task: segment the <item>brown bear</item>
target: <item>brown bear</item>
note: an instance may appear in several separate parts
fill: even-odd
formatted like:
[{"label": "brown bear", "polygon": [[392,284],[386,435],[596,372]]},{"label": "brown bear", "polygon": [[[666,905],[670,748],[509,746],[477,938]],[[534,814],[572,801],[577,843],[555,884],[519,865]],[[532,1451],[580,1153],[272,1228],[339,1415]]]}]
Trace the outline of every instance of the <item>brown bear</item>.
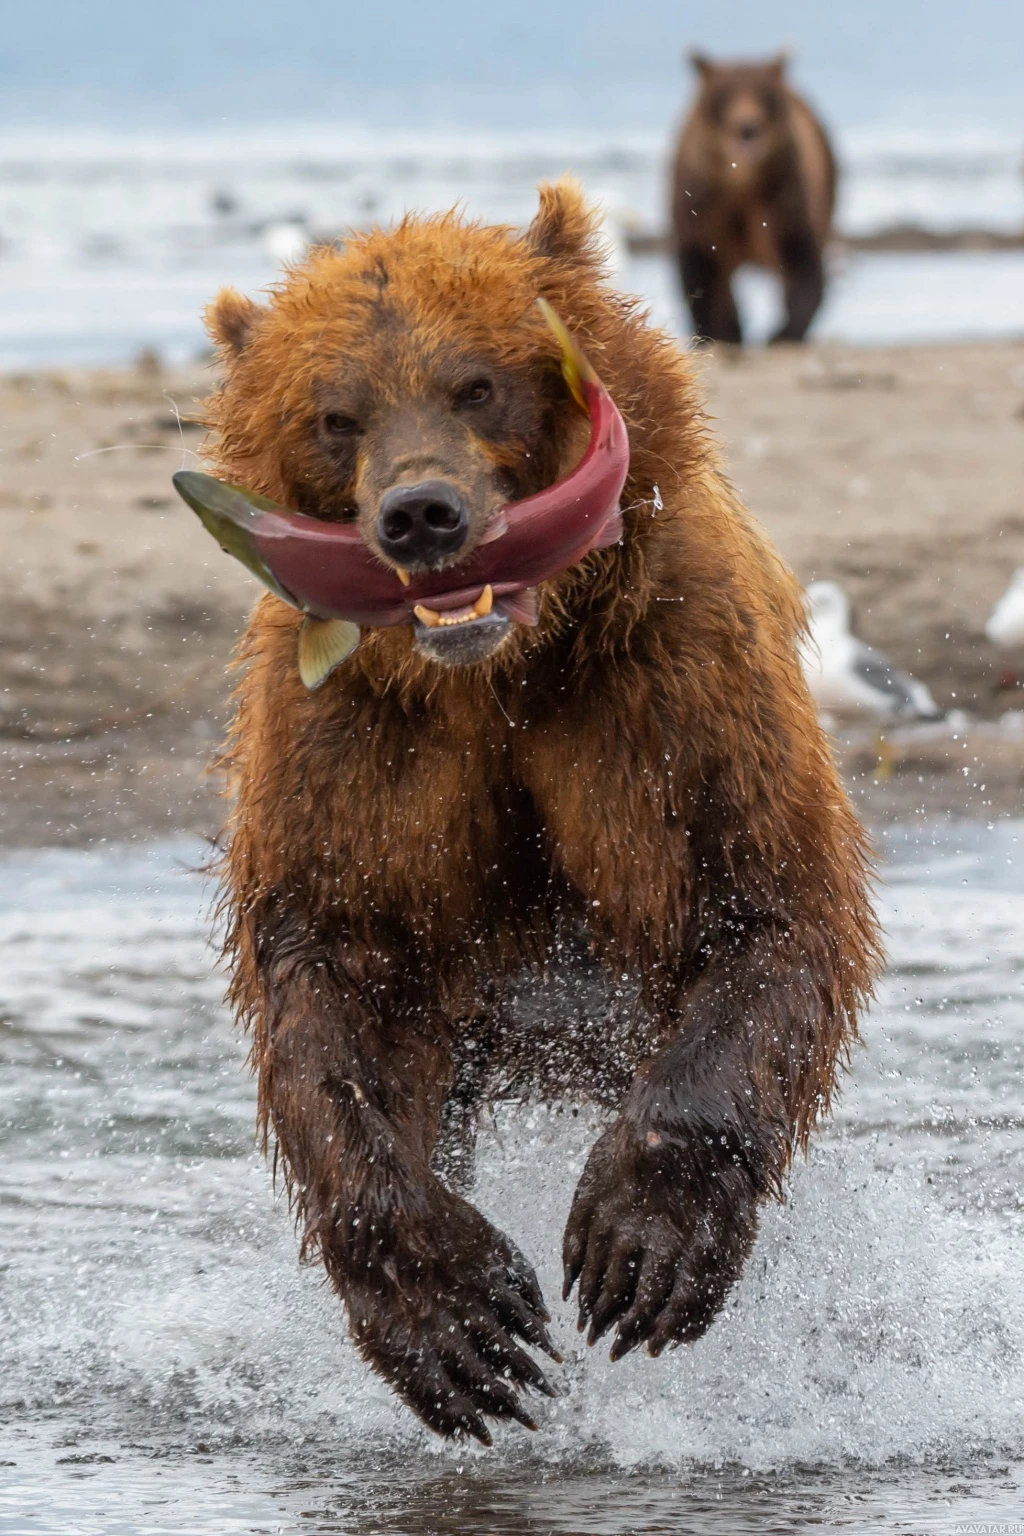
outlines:
[{"label": "brown bear", "polygon": [[[241,646],[237,714],[224,760],[233,802],[223,868],[235,1007],[252,1032],[262,1121],[284,1169],[308,1254],[318,1254],[345,1305],[357,1349],[432,1429],[489,1440],[488,1416],[534,1426],[521,1390],[553,1391],[526,1345],[552,1353],[547,1311],[529,1262],[466,1198],[475,1113],[486,1104],[532,1097],[588,1099],[609,1112],[573,1199],[564,1240],[565,1295],[579,1282],[579,1320],[593,1342],[614,1327],[613,1357],[699,1338],[717,1314],[752,1249],[761,1200],[780,1193],[788,1162],[828,1106],[877,962],[863,835],[838,779],[796,656],[803,615],[798,587],[724,479],[684,353],[605,283],[592,219],[572,182],[541,188],[539,212],[526,232],[468,222],[455,212],[356,235],[286,274],[264,307],[226,290],[208,312],[226,375],[209,408],[211,457],[222,478],[321,519],[348,521],[395,572],[460,565],[481,541],[496,508],[547,487],[580,459],[588,431],[536,302],[545,297],[583,347],[627,422],[631,454],[622,539],[540,585],[538,622],[374,627],[315,692],[302,686],[295,661],[301,614],[269,593],[258,603]],[[604,968],[619,1009],[585,1030],[556,1016],[531,1025],[509,1005],[514,986],[571,954]],[[416,548],[392,549],[396,493]]]},{"label": "brown bear", "polygon": [[715,63],[697,52],[690,56],[699,78],[697,98],[679,136],[671,176],[671,215],[675,255],[697,338],[738,344],[743,338],[731,286],[732,275],[745,263],[761,266],[782,277],[785,320],[771,340],[801,342],[822,300],[824,288],[823,252],[829,235],[835,199],[836,165],[826,132],[809,107],[786,83],[784,54],[762,63]]}]

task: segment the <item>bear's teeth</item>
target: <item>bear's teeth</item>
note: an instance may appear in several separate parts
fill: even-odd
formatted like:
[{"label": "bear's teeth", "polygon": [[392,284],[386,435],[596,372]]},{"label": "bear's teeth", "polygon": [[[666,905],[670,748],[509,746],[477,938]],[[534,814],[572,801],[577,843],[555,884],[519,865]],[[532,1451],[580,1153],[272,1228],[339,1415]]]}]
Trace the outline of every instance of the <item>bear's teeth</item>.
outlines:
[{"label": "bear's teeth", "polygon": [[410,576],[407,570],[400,566],[396,566],[395,570],[402,585],[406,587],[410,584]]},{"label": "bear's teeth", "polygon": [[493,609],[493,587],[488,583],[471,607],[453,612],[438,612],[420,604],[414,606],[414,615],[427,627],[449,627],[468,623],[488,615]]},{"label": "bear's teeth", "polygon": [[442,613],[428,608],[422,605],[415,605],[414,613],[426,627],[449,627],[467,623],[472,621],[478,616],[472,608],[451,613],[447,612]]}]

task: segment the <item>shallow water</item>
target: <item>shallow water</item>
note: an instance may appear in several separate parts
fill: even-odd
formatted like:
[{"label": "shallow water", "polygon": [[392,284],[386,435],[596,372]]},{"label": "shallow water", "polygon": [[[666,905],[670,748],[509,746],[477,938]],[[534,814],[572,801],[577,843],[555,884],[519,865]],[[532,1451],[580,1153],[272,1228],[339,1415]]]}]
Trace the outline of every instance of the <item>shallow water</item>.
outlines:
[{"label": "shallow water", "polygon": [[[892,959],[836,1120],[794,1175],[788,1206],[768,1212],[751,1266],[720,1321],[700,1344],[655,1362],[634,1356],[617,1366],[579,1346],[568,1309],[557,1305],[555,1326],[567,1353],[560,1400],[539,1405],[540,1434],[507,1429],[492,1452],[441,1445],[422,1432],[352,1354],[337,1306],[314,1270],[299,1270],[289,1218],[252,1146],[253,1092],[206,945],[201,847],[184,842],[139,849],[15,854],[0,864],[0,1532],[142,1536],[167,1532],[580,1532],[953,1531],[959,1522],[1019,1522],[1024,1506],[1024,1332],[1021,1069],[1024,1052],[1024,823],[897,830],[888,837],[883,907]],[[592,1126],[571,1116],[535,1111],[500,1116],[481,1147],[477,1200],[534,1259],[550,1302],[557,1294],[559,1233]]]},{"label": "shallow water", "polygon": [[[227,282],[255,294],[281,273],[272,227],[298,217],[314,232],[328,233],[463,204],[474,217],[523,225],[534,215],[537,183],[571,170],[608,210],[613,230],[664,226],[671,116],[657,132],[628,131],[612,122],[605,130],[518,130],[371,129],[366,123],[263,123],[258,126],[170,132],[0,126],[0,367],[12,369],[126,362],[148,345],[173,361],[188,360],[206,345],[200,316],[211,295]],[[1024,219],[1018,126],[959,129],[926,117],[917,133],[891,120],[868,130],[838,133],[843,169],[837,227],[858,234],[909,221],[940,230],[967,225],[1014,231]],[[1024,329],[1024,253],[865,254],[835,268],[814,336],[859,344],[1018,336]],[[666,258],[631,259],[620,248],[616,285],[643,295],[660,325],[687,334],[675,273]],[[741,301],[751,338],[761,340],[776,324],[777,284],[756,274],[741,284]]]}]

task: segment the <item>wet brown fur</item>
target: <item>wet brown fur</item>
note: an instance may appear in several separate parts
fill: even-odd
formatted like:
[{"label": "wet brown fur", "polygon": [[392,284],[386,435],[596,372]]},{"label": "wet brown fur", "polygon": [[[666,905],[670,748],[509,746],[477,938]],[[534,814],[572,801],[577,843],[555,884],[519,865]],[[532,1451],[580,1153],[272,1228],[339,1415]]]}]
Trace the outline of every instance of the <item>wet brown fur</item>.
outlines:
[{"label": "wet brown fur", "polygon": [[[684,354],[603,280],[586,208],[571,185],[542,189],[540,212],[528,233],[475,226],[456,215],[416,220],[319,252],[281,284],[267,310],[222,296],[209,317],[229,367],[211,407],[212,453],[222,475],[292,505],[351,516],[359,464],[338,471],[325,461],[310,405],[338,378],[367,377],[396,404],[430,397],[432,357],[484,356],[507,377],[524,426],[505,468],[522,490],[550,481],[586,441],[579,412],[558,382],[557,348],[535,312],[536,295],[546,295],[580,341],[623,412],[632,442],[625,539],[544,588],[540,628],[523,630],[480,666],[445,669],[419,655],[408,628],[373,632],[315,695],[305,692],[296,673],[297,614],[269,595],[259,601],[241,648],[237,713],[224,760],[233,801],[224,871],[234,1007],[251,1029],[262,1126],[277,1144],[309,1253],[319,1253],[346,1306],[360,1350],[434,1429],[486,1436],[485,1416],[528,1418],[518,1391],[546,1384],[519,1342],[546,1347],[544,1307],[527,1261],[437,1172],[445,1138],[457,1152],[481,1103],[512,1094],[591,1096],[616,1110],[588,1160],[566,1231],[565,1264],[593,1338],[617,1324],[616,1351],[698,1337],[719,1309],[753,1244],[759,1200],[779,1192],[788,1161],[828,1106],[878,961],[862,833],[840,785],[795,656],[802,611],[798,587],[724,480]],[[569,944],[582,944],[613,977],[633,977],[639,1000],[616,1025],[581,1036],[553,1018],[540,1045],[517,1034],[505,1002],[512,983]]]},{"label": "wet brown fur", "polygon": [[[823,255],[829,236],[835,197],[836,167],[828,136],[809,106],[785,81],[785,56],[759,63],[715,63],[696,53],[691,58],[699,76],[696,99],[678,137],[671,178],[672,226],[683,291],[690,308],[696,334],[703,339],[738,343],[743,338],[730,284],[737,269],[747,262],[781,276],[786,315],[773,341],[802,341],[825,292]],[[753,133],[749,141],[739,134],[744,125]]]}]

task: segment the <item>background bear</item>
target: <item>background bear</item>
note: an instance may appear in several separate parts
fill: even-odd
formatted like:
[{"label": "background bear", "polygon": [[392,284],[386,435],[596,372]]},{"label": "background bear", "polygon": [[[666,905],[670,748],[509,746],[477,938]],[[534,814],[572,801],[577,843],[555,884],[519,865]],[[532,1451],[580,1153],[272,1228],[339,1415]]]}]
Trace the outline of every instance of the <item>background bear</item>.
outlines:
[{"label": "background bear", "polygon": [[[877,961],[862,834],[838,781],[796,658],[802,611],[797,586],[723,480],[681,349],[603,282],[590,219],[575,188],[545,188],[529,231],[479,227],[451,213],[357,236],[286,275],[266,309],[226,291],[209,312],[227,376],[211,405],[212,453],[223,476],[297,510],[354,520],[383,559],[381,509],[395,488],[429,484],[466,509],[464,537],[434,562],[465,559],[498,506],[549,484],[579,459],[588,434],[535,301],[544,295],[578,338],[624,415],[632,443],[623,540],[541,586],[539,626],[518,625],[470,665],[450,665],[410,627],[372,631],[315,694],[302,688],[295,663],[299,614],[271,595],[258,603],[242,647],[237,716],[225,759],[234,801],[224,871],[235,1006],[251,1028],[264,1128],[275,1138],[310,1253],[318,1252],[345,1305],[358,1349],[431,1427],[489,1439],[486,1416],[531,1420],[520,1390],[551,1390],[526,1345],[550,1349],[546,1310],[530,1265],[460,1192],[476,1107],[503,1097],[585,1095],[611,1112],[574,1197],[564,1242],[566,1292],[579,1280],[580,1320],[593,1340],[615,1327],[613,1354],[699,1337],[721,1306],[754,1243],[759,1201],[778,1192],[789,1158],[827,1106]],[[525,1038],[505,1006],[513,982],[579,945],[638,994],[605,1029],[567,1030],[557,1017]]]},{"label": "background bear", "polygon": [[771,340],[801,342],[820,304],[824,287],[823,252],[829,235],[835,199],[836,168],[824,128],[807,105],[785,82],[785,56],[760,64],[716,64],[699,54],[690,55],[699,78],[698,95],[679,137],[672,173],[672,228],[682,285],[698,338],[739,343],[743,337],[730,283],[737,268],[749,262],[781,275],[786,319]]}]

